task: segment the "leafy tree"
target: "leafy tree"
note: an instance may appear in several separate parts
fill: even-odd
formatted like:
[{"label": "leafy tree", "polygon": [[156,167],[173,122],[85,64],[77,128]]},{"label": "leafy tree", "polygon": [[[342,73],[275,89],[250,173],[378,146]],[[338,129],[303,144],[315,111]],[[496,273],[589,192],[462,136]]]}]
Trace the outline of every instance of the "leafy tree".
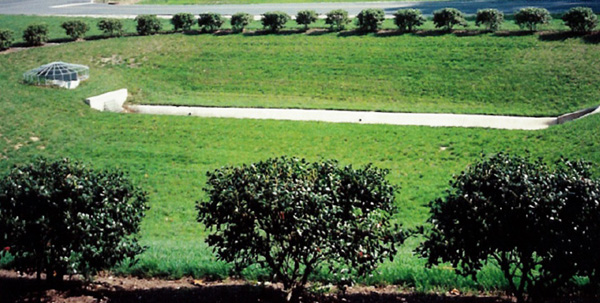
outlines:
[{"label": "leafy tree", "polygon": [[331,29],[333,30],[340,31],[345,29],[346,25],[350,23],[351,20],[349,19],[347,11],[342,9],[337,9],[329,12],[326,15],[325,23],[329,25],[330,25]]},{"label": "leafy tree", "polygon": [[598,255],[600,226],[597,221],[600,216],[597,202],[600,197],[600,183],[596,180],[589,179],[589,170],[580,162],[573,163],[563,160],[554,170],[540,160],[535,161],[525,158],[503,154],[497,154],[470,167],[453,180],[446,196],[430,203],[430,215],[431,230],[422,230],[427,240],[418,248],[418,252],[428,259],[428,265],[449,262],[463,275],[470,275],[476,278],[476,273],[484,263],[494,262],[499,266],[508,282],[510,291],[521,303],[527,299],[525,293],[530,292],[530,298],[550,294],[560,286],[566,285],[576,275],[595,277],[600,259]]},{"label": "leafy tree", "polygon": [[101,19],[97,24],[98,29],[104,32],[104,34],[108,35],[112,37],[118,37],[122,36],[123,32],[123,25],[121,20],[117,19]]},{"label": "leafy tree", "polygon": [[181,30],[188,31],[190,30],[194,23],[194,16],[190,13],[178,13],[172,16],[171,23],[174,27],[175,32],[176,31]]},{"label": "leafy tree", "polygon": [[542,24],[546,24],[552,19],[550,14],[547,9],[543,8],[533,7],[527,7],[519,10],[515,15],[515,23],[522,28],[526,28],[530,31],[536,31],[538,25]]},{"label": "leafy tree", "polygon": [[500,26],[504,21],[504,14],[496,9],[484,9],[477,11],[476,20],[476,26],[485,25],[489,31],[494,31],[498,30]]},{"label": "leafy tree", "polygon": [[16,167],[0,179],[0,246],[9,248],[14,258],[14,265],[18,270],[37,273],[38,278],[45,272],[48,280],[62,280],[64,274],[82,274],[87,278],[99,270],[110,267],[128,258],[132,258],[142,251],[135,236],[146,209],[146,194],[132,184],[121,171],[97,171],[68,159],[52,162],[42,158],[30,164]]},{"label": "leafy tree", "polygon": [[562,17],[562,19],[569,28],[574,32],[589,32],[593,31],[598,24],[598,18],[596,14],[590,8],[584,7],[575,7],[568,10]]},{"label": "leafy tree", "polygon": [[306,30],[308,29],[308,25],[317,21],[318,17],[318,14],[313,10],[302,10],[297,13],[296,19],[296,23],[300,25],[304,25]]},{"label": "leafy tree", "polygon": [[267,12],[262,15],[261,21],[264,28],[268,28],[272,32],[277,32],[281,30],[290,19],[289,15],[283,12],[277,11]]},{"label": "leafy tree", "polygon": [[156,15],[138,15],[135,19],[136,23],[137,21],[136,29],[139,35],[152,35],[157,33],[161,30],[162,26],[160,21]]},{"label": "leafy tree", "polygon": [[247,13],[240,12],[233,15],[232,14],[231,21],[231,25],[234,31],[239,32],[243,31],[246,26],[250,24],[250,23],[253,19],[253,16]]},{"label": "leafy tree", "polygon": [[222,26],[225,21],[221,14],[215,13],[204,13],[199,15],[198,23],[203,32],[213,32],[217,30]]},{"label": "leafy tree", "polygon": [[0,29],[0,50],[4,50],[10,48],[13,42],[13,32],[9,30],[5,29]]},{"label": "leafy tree", "polygon": [[214,249],[220,259],[234,263],[238,271],[254,264],[271,271],[272,280],[282,282],[289,295],[288,300],[297,299],[312,273],[327,268],[341,277],[339,283],[348,283],[350,276],[360,276],[370,273],[380,261],[395,255],[395,242],[404,240],[400,232],[393,232],[389,220],[394,208],[394,189],[385,179],[387,172],[369,165],[359,170],[349,166],[341,167],[334,161],[316,162],[312,163],[295,158],[281,157],[238,167],[224,167],[208,173],[207,187],[208,201],[198,203],[199,222],[204,223],[211,233],[206,240]]},{"label": "leafy tree", "polygon": [[48,34],[49,30],[47,24],[32,24],[27,27],[24,31],[23,35],[23,39],[27,42],[28,45],[35,46],[43,45],[44,43],[48,41]]},{"label": "leafy tree", "polygon": [[460,11],[454,8],[444,8],[439,10],[434,11],[433,16],[433,21],[437,29],[438,28],[444,28],[448,31],[451,31],[455,25],[466,26],[467,24],[464,14]]},{"label": "leafy tree", "polygon": [[423,25],[426,20],[419,9],[403,9],[397,11],[394,15],[394,23],[401,31],[406,32],[406,31],[411,32],[417,27]]},{"label": "leafy tree", "polygon": [[360,30],[364,32],[376,32],[381,26],[384,20],[385,16],[383,9],[363,9],[357,16],[357,24]]},{"label": "leafy tree", "polygon": [[61,27],[65,30],[66,34],[72,38],[74,40],[76,40],[84,37],[86,32],[89,30],[89,26],[84,22],[80,20],[70,20],[72,21],[67,21],[62,23]]}]

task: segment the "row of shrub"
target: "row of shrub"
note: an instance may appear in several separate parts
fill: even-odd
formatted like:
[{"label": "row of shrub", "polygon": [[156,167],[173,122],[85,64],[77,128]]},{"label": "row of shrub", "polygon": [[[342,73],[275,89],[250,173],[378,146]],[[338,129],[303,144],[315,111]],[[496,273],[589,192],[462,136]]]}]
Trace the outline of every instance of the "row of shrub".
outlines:
[{"label": "row of shrub", "polygon": [[[225,19],[222,15],[215,13],[202,13],[196,21],[191,13],[177,13],[171,19],[174,31],[189,31],[196,22],[203,32],[213,32],[219,29],[225,23]],[[595,29],[598,24],[598,18],[589,7],[573,7],[561,17],[566,25],[574,32],[590,32]],[[529,7],[520,9],[514,16],[516,23],[522,28],[534,32],[540,24],[546,24],[552,19],[550,14],[545,8]],[[450,31],[456,26],[467,26],[464,13],[454,8],[445,8],[434,12],[432,20],[436,27]],[[401,9],[394,14],[394,22],[402,32],[412,32],[424,23],[426,19],[418,9]],[[380,9],[365,9],[356,16],[356,23],[360,31],[367,32],[374,32],[380,29],[384,20],[384,11]],[[478,11],[476,17],[476,26],[483,26],[490,31],[497,31],[504,21],[504,14],[496,9],[484,9]],[[155,34],[162,30],[162,24],[156,15],[140,15],[135,18],[137,34],[142,35],[150,35]],[[279,32],[291,18],[288,14],[278,11],[263,13],[261,20],[262,26],[272,32]],[[35,24],[27,27],[23,34],[23,38],[30,46],[41,45],[48,40],[48,26],[43,24]],[[351,21],[346,10],[338,9],[325,14],[325,23],[329,25],[332,30],[339,31],[344,30]],[[97,24],[98,29],[110,37],[117,37],[123,35],[123,22],[118,19],[102,19]],[[90,27],[84,22],[77,20],[63,22],[62,26],[68,36],[75,40],[83,38]],[[241,32],[253,19],[252,15],[245,13],[236,13],[230,18],[230,23],[234,32]],[[297,24],[303,25],[306,30],[309,25],[317,21],[319,16],[314,10],[304,10],[297,13],[295,20]],[[13,42],[13,34],[10,30],[0,29],[0,51],[9,48]]]},{"label": "row of shrub", "polygon": [[[391,222],[396,210],[395,195],[398,189],[386,180],[387,171],[368,165],[362,168],[338,165],[337,161],[311,162],[297,158],[281,157],[241,166],[223,167],[207,173],[206,200],[197,202],[198,221],[206,225],[209,235],[206,239],[219,258],[235,265],[232,274],[238,274],[248,266],[257,266],[270,273],[267,279],[282,283],[292,297],[298,297],[312,274],[324,269],[333,274],[339,286],[344,287],[356,278],[370,274],[385,259],[393,259],[405,239],[415,233],[425,238],[415,251],[427,260],[429,266],[449,261],[459,274],[475,277],[485,263],[495,264],[503,273],[508,283],[508,291],[521,302],[581,292],[581,281],[585,278],[591,294],[600,296],[600,180],[593,178],[589,163],[562,159],[551,166],[540,160],[500,153],[482,159],[455,177],[445,195],[429,204],[430,216],[427,224],[407,232]],[[88,277],[98,271],[133,257],[144,249],[138,245],[136,234],[147,207],[145,193],[130,182],[122,172],[93,170],[67,159],[54,162],[40,159],[31,164],[17,167],[0,179],[0,247],[5,247],[0,256],[12,255],[14,268],[27,272],[46,273],[48,279],[61,280],[64,274],[82,274]]]}]

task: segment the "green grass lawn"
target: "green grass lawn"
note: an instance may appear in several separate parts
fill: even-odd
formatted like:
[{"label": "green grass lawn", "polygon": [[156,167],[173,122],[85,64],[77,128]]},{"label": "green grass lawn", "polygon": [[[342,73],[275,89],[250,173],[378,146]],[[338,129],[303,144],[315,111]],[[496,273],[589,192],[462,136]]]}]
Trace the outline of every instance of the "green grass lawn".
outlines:
[{"label": "green grass lawn", "polygon": [[[134,268],[116,268],[116,272],[175,277],[183,275],[206,276],[226,276],[229,266],[217,261],[203,242],[205,231],[195,220],[194,202],[202,199],[206,171],[229,165],[253,162],[282,155],[302,157],[312,160],[334,158],[345,164],[361,165],[371,162],[380,167],[390,169],[389,181],[402,187],[396,198],[400,210],[394,219],[410,228],[422,223],[428,215],[425,203],[443,194],[451,177],[484,154],[505,151],[522,154],[526,151],[551,161],[560,157],[581,158],[600,164],[599,115],[540,131],[513,131],[482,129],[441,128],[251,120],[217,119],[102,113],[91,110],[82,101],[87,97],[122,88],[129,88],[136,102],[217,105],[296,107],[410,111],[502,113],[548,115],[597,104],[600,98],[599,46],[577,38],[560,41],[541,41],[538,36],[499,37],[491,35],[463,37],[452,35],[430,36],[406,35],[389,37],[367,36],[340,36],[330,33],[322,35],[165,35],[150,37],[131,37],[65,44],[0,55],[0,171],[6,171],[12,164],[28,162],[34,156],[69,157],[92,163],[97,167],[118,167],[129,171],[132,178],[149,192],[151,209],[142,225],[142,243],[150,247]],[[419,240],[413,239],[404,247],[393,263],[387,263],[365,283],[396,283],[422,291],[454,288],[477,290],[494,290],[505,286],[500,274],[495,268],[485,268],[478,284],[456,276],[449,267],[425,269],[423,261],[410,253]],[[58,60],[89,65],[91,78],[74,91],[30,86],[21,83],[22,72],[42,64]],[[250,270],[244,274],[251,280],[261,272]],[[316,278],[328,278],[326,272]]]},{"label": "green grass lawn", "polygon": [[[356,36],[355,32],[332,33],[322,30],[307,34],[298,32],[293,29],[278,35],[250,34],[202,35],[173,34],[156,37],[124,38],[90,42],[82,47],[100,50],[77,63],[116,70],[123,80],[120,85],[129,89],[134,103],[222,106],[347,109],[385,111],[477,113],[540,116],[557,115],[596,105],[600,102],[600,55],[600,45],[579,37],[555,39],[558,34],[522,35],[518,33],[465,35],[426,31],[421,34],[398,35],[394,32]],[[0,27],[18,28],[26,25],[22,18],[35,23],[46,18],[0,16]],[[51,39],[65,39],[64,32],[58,28],[61,19],[54,18],[45,21],[51,25]],[[126,20],[127,28],[133,29],[133,21]],[[386,27],[393,28],[392,20],[387,20]],[[260,28],[259,23],[253,23],[251,28]],[[561,25],[553,24],[550,28],[559,29]],[[29,68],[39,65],[36,61]]]}]

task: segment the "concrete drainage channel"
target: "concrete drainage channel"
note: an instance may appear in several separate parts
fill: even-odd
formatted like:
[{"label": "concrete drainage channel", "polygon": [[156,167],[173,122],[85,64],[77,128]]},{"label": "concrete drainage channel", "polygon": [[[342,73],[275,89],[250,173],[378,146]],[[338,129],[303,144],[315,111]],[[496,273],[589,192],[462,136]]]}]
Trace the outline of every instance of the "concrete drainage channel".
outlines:
[{"label": "concrete drainage channel", "polygon": [[552,125],[560,124],[594,114],[600,113],[600,106],[586,109],[556,117],[533,117],[451,114],[419,113],[400,113],[328,110],[286,109],[258,108],[231,108],[149,105],[124,105],[127,98],[127,89],[120,90],[89,98],[85,101],[95,110],[124,113],[133,113],[159,115],[173,115],[218,118],[263,119],[301,121],[316,121],[338,123],[381,124],[444,127],[478,127],[485,128],[531,130],[545,129]]}]

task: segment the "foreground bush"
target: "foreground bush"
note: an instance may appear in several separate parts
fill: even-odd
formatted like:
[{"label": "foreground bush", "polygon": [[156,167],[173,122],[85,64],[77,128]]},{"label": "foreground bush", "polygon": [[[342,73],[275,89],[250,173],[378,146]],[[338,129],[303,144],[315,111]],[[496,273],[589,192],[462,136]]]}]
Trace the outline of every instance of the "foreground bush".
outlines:
[{"label": "foreground bush", "polygon": [[23,35],[23,39],[27,42],[28,45],[35,46],[43,45],[44,43],[48,41],[48,36],[49,30],[47,24],[32,24],[27,27],[24,31]]},{"label": "foreground bush", "polygon": [[591,179],[589,167],[580,162],[561,161],[555,169],[540,160],[532,161],[528,158],[498,154],[470,167],[454,179],[445,197],[430,203],[431,215],[428,221],[433,227],[425,232],[426,240],[419,249],[420,254],[428,258],[428,265],[449,262],[462,274],[475,276],[484,263],[493,262],[499,266],[508,282],[510,291],[520,302],[524,302],[529,292],[529,298],[554,297],[558,291],[568,289],[575,276],[589,277],[591,281],[597,281],[600,258],[597,252],[600,247],[600,206],[600,181]]},{"label": "foreground bush", "polygon": [[267,12],[262,15],[261,21],[264,28],[268,28],[272,32],[277,32],[281,30],[290,19],[289,15],[283,12],[277,11]]},{"label": "foreground bush", "polygon": [[520,9],[515,15],[515,23],[522,28],[526,28],[530,31],[536,31],[538,26],[542,24],[546,24],[552,19],[548,10],[544,8],[533,7],[529,7]]},{"label": "foreground bush", "polygon": [[221,14],[215,13],[202,13],[204,14],[199,14],[198,24],[203,32],[213,32],[219,29],[223,25],[225,21]]},{"label": "foreground bush", "polygon": [[13,40],[13,32],[9,30],[5,29],[0,29],[0,50],[4,50],[9,48],[12,46]]},{"label": "foreground bush", "polygon": [[489,31],[495,31],[499,29],[501,24],[504,22],[504,14],[496,9],[486,9],[482,10],[478,10],[476,17],[476,26],[484,25]]},{"label": "foreground bush", "polygon": [[340,9],[336,9],[338,10],[333,10],[327,13],[326,16],[325,23],[329,25],[332,30],[340,31],[345,29],[346,25],[350,23],[350,20],[348,16],[348,12],[344,10]]},{"label": "foreground bush", "polygon": [[364,32],[375,32],[380,29],[385,17],[384,11],[381,9],[365,9],[360,12],[357,16],[357,24],[359,29]]},{"label": "foreground bush", "polygon": [[175,32],[176,31],[181,30],[188,31],[190,30],[194,23],[194,17],[192,14],[188,13],[176,13],[171,19],[171,23],[174,27]]},{"label": "foreground bush", "polygon": [[463,26],[467,25],[464,14],[460,11],[456,9],[452,8],[444,8],[439,10],[438,10],[433,13],[433,21],[437,29],[438,28],[444,28],[448,31],[452,30],[454,26],[458,25]]},{"label": "foreground bush", "polygon": [[74,40],[76,40],[84,37],[86,32],[89,30],[89,26],[84,22],[80,20],[70,20],[72,21],[67,21],[62,23],[61,26],[65,30],[66,34],[72,38]]},{"label": "foreground bush", "polygon": [[135,19],[136,23],[137,21],[136,29],[139,35],[152,35],[157,33],[161,30],[162,26],[160,21],[156,15],[138,15]]},{"label": "foreground bush", "polygon": [[243,31],[246,26],[248,26],[253,19],[253,16],[247,13],[243,13],[241,12],[233,15],[232,16],[230,22],[233,30],[237,32],[239,32]]},{"label": "foreground bush", "polygon": [[404,238],[393,233],[390,223],[390,217],[394,210],[394,189],[385,179],[387,171],[368,166],[357,170],[350,166],[341,167],[334,161],[312,163],[295,158],[281,157],[238,167],[225,167],[208,173],[207,188],[208,201],[197,204],[199,219],[209,230],[208,242],[221,260],[234,263],[239,271],[253,264],[270,271],[272,281],[281,281],[292,299],[297,298],[312,273],[325,269],[340,277],[340,284],[348,283],[350,277],[356,277],[371,273],[378,263],[395,255],[394,239],[400,241]]},{"label": "foreground bush", "polygon": [[411,32],[417,27],[423,25],[426,20],[419,9],[403,9],[397,11],[394,15],[394,22],[397,27],[403,32]]},{"label": "foreground bush", "polygon": [[318,17],[318,14],[313,10],[302,10],[304,11],[299,11],[296,16],[296,23],[300,25],[304,25],[306,31],[308,29],[308,25],[317,21]]},{"label": "foreground bush", "polygon": [[121,20],[117,19],[101,19],[97,24],[98,29],[100,30],[106,35],[113,37],[118,37],[122,36],[123,32],[123,24]]},{"label": "foreground bush", "polygon": [[14,258],[14,265],[17,270],[36,273],[39,280],[41,273],[46,273],[47,280],[61,280],[64,274],[82,274],[88,278],[100,269],[111,267],[127,258],[132,258],[142,251],[135,235],[139,230],[139,225],[147,209],[145,193],[133,185],[121,171],[97,171],[67,159],[51,162],[44,159],[40,159],[28,165],[16,167],[0,180],[0,246],[9,248]]},{"label": "foreground bush", "polygon": [[574,32],[589,32],[593,31],[598,24],[598,18],[596,14],[589,8],[585,7],[575,7],[570,9],[560,18],[564,21],[565,25],[569,27]]}]

